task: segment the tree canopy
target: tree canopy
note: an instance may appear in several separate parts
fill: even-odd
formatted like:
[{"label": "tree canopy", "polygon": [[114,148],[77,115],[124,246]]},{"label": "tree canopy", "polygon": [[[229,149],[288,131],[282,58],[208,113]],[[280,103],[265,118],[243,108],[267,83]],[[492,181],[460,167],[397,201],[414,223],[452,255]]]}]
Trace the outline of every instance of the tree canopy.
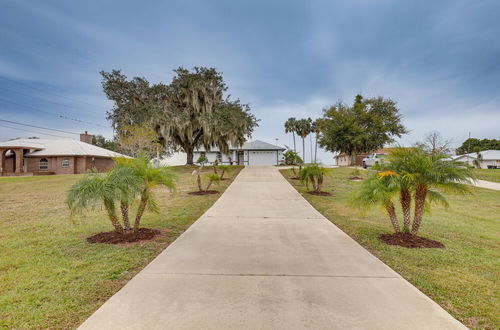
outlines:
[{"label": "tree canopy", "polygon": [[357,95],[352,106],[340,102],[324,111],[323,117],[317,121],[321,134],[319,140],[320,146],[324,147],[327,151],[344,153],[352,156],[358,153],[364,153],[373,151],[382,147],[386,144],[394,141],[394,137],[400,137],[408,132],[401,122],[401,116],[395,102],[391,99],[380,97],[365,99],[361,95]]},{"label": "tree canopy", "polygon": [[208,150],[217,145],[222,152],[228,152],[230,144],[237,146],[243,144],[257,125],[257,120],[250,112],[249,105],[241,103],[238,99],[233,100],[223,94],[228,90],[221,73],[212,68],[196,67],[190,70],[181,67],[175,70],[175,75],[170,85],[158,84],[151,84],[144,78],[135,77],[129,81],[120,71],[114,70],[110,73],[102,72],[103,80],[103,88],[108,98],[116,102],[113,108],[108,114],[108,119],[112,121],[114,128],[119,131],[126,125],[146,124],[159,133],[160,141],[165,145],[183,149],[187,154],[187,164],[193,164],[193,152],[195,148],[203,146]]},{"label": "tree canopy", "polygon": [[465,140],[462,145],[456,149],[457,156],[458,155],[469,153],[478,152],[486,150],[500,150],[500,140],[494,139],[484,139],[470,138]]}]

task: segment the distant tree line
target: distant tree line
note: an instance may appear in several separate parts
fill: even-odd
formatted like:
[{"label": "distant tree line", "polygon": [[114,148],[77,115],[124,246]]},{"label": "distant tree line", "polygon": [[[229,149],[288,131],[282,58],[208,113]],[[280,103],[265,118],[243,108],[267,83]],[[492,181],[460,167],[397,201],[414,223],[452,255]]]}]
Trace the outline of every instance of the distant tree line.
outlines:
[{"label": "distant tree line", "polygon": [[469,138],[463,142],[463,143],[460,147],[456,149],[456,154],[459,155],[487,150],[500,150],[500,140],[494,139],[485,139]]}]

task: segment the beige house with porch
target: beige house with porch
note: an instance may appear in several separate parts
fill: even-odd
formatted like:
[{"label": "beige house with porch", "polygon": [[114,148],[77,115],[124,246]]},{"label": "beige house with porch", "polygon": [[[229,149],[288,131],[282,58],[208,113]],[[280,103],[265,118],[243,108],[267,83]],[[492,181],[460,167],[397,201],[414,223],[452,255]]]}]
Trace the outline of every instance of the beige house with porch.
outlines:
[{"label": "beige house with porch", "polygon": [[3,142],[0,142],[0,175],[5,176],[67,174],[77,174],[84,173],[90,169],[94,168],[102,172],[108,170],[113,164],[112,158],[117,157],[127,157],[127,156],[102,148],[92,145],[92,135],[85,133],[80,135],[80,141],[69,139],[20,139]]}]

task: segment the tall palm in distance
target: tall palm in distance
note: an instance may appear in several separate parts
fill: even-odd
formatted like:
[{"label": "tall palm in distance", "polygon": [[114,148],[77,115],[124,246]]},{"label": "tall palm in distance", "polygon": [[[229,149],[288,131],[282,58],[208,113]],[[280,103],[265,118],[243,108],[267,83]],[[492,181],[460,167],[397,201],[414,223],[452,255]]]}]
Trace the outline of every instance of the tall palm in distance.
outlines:
[{"label": "tall palm in distance", "polygon": [[312,119],[310,118],[306,118],[308,119],[303,119],[297,120],[296,125],[296,132],[302,139],[302,155],[304,163],[306,162],[305,145],[305,140],[308,135],[312,132]]},{"label": "tall palm in distance", "polygon": [[292,133],[293,139],[294,150],[296,153],[296,142],[295,137],[297,121],[295,117],[290,117],[285,123],[284,125],[285,129],[285,133]]}]

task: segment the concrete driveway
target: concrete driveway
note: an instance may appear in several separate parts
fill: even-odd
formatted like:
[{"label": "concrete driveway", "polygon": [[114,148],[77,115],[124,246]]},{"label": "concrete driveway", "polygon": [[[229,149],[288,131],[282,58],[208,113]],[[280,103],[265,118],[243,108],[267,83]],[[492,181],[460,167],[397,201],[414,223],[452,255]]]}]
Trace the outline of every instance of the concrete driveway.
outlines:
[{"label": "concrete driveway", "polygon": [[383,263],[368,252],[314,209],[281,175],[276,167],[246,167],[221,197],[201,218],[98,310],[82,325],[80,329],[466,329],[463,325]]}]

